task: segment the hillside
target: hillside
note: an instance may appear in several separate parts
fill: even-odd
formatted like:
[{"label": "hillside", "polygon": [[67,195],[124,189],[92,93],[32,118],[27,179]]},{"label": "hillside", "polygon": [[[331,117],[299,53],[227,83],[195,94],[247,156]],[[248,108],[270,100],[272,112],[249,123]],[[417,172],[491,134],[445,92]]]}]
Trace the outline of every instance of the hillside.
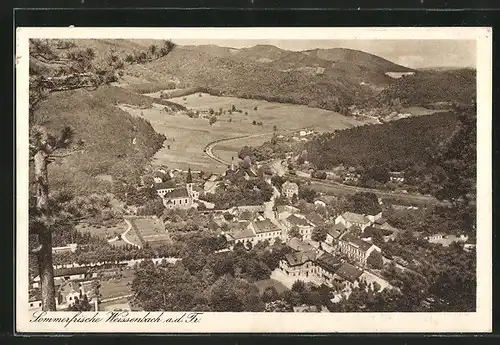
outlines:
[{"label": "hillside", "polygon": [[406,76],[402,78],[398,79],[382,92],[377,98],[381,104],[389,104],[396,101],[404,106],[421,106],[433,108],[439,106],[439,103],[446,103],[442,106],[449,106],[451,102],[469,104],[476,98],[476,71],[471,69],[455,69],[457,70],[435,71],[420,71],[411,76]]},{"label": "hillside", "polygon": [[330,49],[317,49],[305,51],[303,53],[309,56],[318,58],[336,63],[340,62],[347,63],[347,62],[355,66],[367,68],[383,73],[388,72],[409,72],[413,69],[399,65],[375,55],[357,50],[342,48],[334,48]]},{"label": "hillside", "polygon": [[406,118],[379,125],[367,125],[321,135],[307,144],[307,159],[319,169],[330,169],[339,165],[357,167],[386,166],[392,170],[403,170],[414,164],[426,164],[437,151],[440,144],[452,135],[457,126],[458,122],[456,114],[449,112],[421,117]]},{"label": "hillside", "polygon": [[202,52],[178,47],[165,57],[141,66],[134,65],[128,66],[125,70],[125,74],[160,84],[176,78],[186,86],[209,88],[210,93],[228,95],[238,97],[260,99],[297,104],[303,104],[338,111],[343,107],[372,96],[372,91],[361,86],[356,82],[347,77],[322,74],[313,76],[309,73],[298,71],[284,72],[261,63],[248,62],[237,59],[219,57]]},{"label": "hillside", "polygon": [[112,180],[120,179],[133,180],[137,178],[139,172],[149,159],[162,145],[164,137],[156,133],[148,122],[140,118],[134,118],[114,105],[124,103],[145,107],[150,106],[153,100],[147,97],[134,94],[122,89],[110,86],[102,86],[95,90],[79,89],[52,93],[40,105],[36,113],[36,120],[45,122],[45,126],[51,131],[56,132],[64,126],[72,126],[75,130],[75,142],[82,140],[86,143],[84,150],[56,161],[50,165],[49,172],[51,184],[55,190],[62,188],[68,188],[79,194],[83,194],[91,192],[110,190],[111,185],[107,182],[97,179],[98,175],[111,175]]}]

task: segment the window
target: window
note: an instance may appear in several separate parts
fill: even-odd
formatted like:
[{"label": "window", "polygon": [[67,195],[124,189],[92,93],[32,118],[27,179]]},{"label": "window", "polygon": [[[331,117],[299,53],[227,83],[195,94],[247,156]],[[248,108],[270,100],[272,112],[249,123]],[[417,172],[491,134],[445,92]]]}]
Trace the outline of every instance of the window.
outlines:
[{"label": "window", "polygon": [[71,295],[69,298],[70,302],[72,299]]},{"label": "window", "polygon": [[30,303],[30,307],[33,307],[33,303]]}]

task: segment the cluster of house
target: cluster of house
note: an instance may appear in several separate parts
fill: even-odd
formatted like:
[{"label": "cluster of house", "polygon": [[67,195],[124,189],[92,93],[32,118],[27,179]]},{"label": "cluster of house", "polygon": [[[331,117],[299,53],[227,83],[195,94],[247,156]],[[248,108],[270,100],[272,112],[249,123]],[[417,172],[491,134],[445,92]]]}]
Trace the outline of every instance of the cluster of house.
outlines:
[{"label": "cluster of house", "polygon": [[[54,283],[56,290],[56,306],[57,310],[65,310],[74,303],[78,299],[82,299],[82,296],[87,296],[88,301],[92,304],[95,310],[98,310],[97,307],[98,300],[92,285],[93,281],[97,279],[97,272],[91,272],[88,267],[70,267],[68,268],[56,268],[54,271]],[[41,310],[42,305],[40,291],[40,276],[36,276],[29,291],[29,310]]]},{"label": "cluster of house", "polygon": [[201,193],[204,192],[202,188],[195,185],[192,178],[191,170],[188,170],[185,186],[177,186],[172,180],[164,181],[155,179],[155,183],[154,187],[157,193],[162,199],[165,208],[170,209],[188,209],[197,206],[197,202]]}]

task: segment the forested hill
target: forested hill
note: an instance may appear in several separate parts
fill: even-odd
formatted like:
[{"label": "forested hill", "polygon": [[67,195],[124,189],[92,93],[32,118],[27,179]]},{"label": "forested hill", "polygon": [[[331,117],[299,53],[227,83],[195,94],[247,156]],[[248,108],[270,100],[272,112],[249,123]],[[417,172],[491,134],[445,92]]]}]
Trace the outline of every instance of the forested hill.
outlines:
[{"label": "forested hill", "polygon": [[420,164],[424,165],[439,151],[439,145],[451,136],[457,127],[458,123],[457,115],[451,111],[427,116],[406,118],[384,124],[360,126],[332,133],[326,133],[307,143],[307,159],[320,170],[330,169],[341,164],[354,167],[386,166],[392,170],[402,170],[414,164]]},{"label": "forested hill", "polygon": [[449,103],[457,103],[470,104],[476,97],[476,71],[472,69],[456,69],[458,70],[436,71],[420,71],[413,75],[402,77],[389,86],[377,96],[377,100],[383,105],[390,104],[396,102],[404,106],[439,107],[441,102],[443,107],[449,107]]}]

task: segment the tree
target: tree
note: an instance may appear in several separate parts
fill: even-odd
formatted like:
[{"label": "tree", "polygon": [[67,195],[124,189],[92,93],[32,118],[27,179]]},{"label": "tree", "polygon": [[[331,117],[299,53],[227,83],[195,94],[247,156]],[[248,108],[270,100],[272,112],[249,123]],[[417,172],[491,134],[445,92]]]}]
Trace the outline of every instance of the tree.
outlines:
[{"label": "tree", "polygon": [[268,303],[276,300],[279,299],[279,295],[275,287],[273,286],[269,286],[267,287],[266,287],[263,293],[262,298],[263,302]]},{"label": "tree", "polygon": [[273,131],[276,132],[277,130],[277,126],[275,125],[273,125]]},{"label": "tree", "polygon": [[305,187],[303,187],[299,189],[299,196],[298,194],[299,199],[302,199],[308,202],[309,203],[313,203],[315,198],[317,194],[315,190]]},{"label": "tree", "polygon": [[357,213],[364,214],[375,215],[382,211],[379,203],[378,198],[374,193],[368,192],[358,192],[352,196],[348,199],[350,208]]},{"label": "tree", "polygon": [[153,44],[149,46],[149,52],[153,58],[154,57],[155,57],[158,50],[157,46]]},{"label": "tree", "polygon": [[367,263],[371,268],[378,269],[382,269],[383,267],[383,260],[382,256],[380,252],[376,250],[373,250],[367,259]]},{"label": "tree", "polygon": [[363,174],[363,179],[365,182],[371,180],[373,180],[384,184],[388,182],[390,177],[389,176],[389,170],[386,166],[380,165],[370,166]]},{"label": "tree", "polygon": [[253,120],[252,124],[255,125],[257,124],[256,120]]},{"label": "tree", "polygon": [[328,229],[324,226],[318,226],[314,228],[311,235],[311,239],[314,241],[320,242],[324,242],[326,240],[327,232]]},{"label": "tree", "polygon": [[35,202],[30,204],[30,232],[38,237],[39,245],[31,251],[37,256],[42,294],[42,310],[47,311],[56,311],[52,250],[52,227],[57,223],[59,215],[57,214],[58,204],[50,202],[49,197],[48,164],[54,159],[55,152],[60,149],[68,148],[71,144],[74,132],[70,127],[65,127],[58,136],[50,134],[44,126],[38,125],[32,125],[30,131],[30,158],[34,164],[34,180],[36,191]]},{"label": "tree", "polygon": [[236,105],[232,105],[231,110],[233,111],[231,112],[236,112],[237,110],[235,106]]},{"label": "tree", "polygon": [[288,233],[288,236],[291,238],[295,237],[300,239],[302,236],[298,227],[299,226],[292,226]]},{"label": "tree", "polygon": [[211,116],[213,117],[210,117],[209,122],[210,126],[211,126],[217,122],[217,118],[215,116]]},{"label": "tree", "polygon": [[251,160],[249,156],[245,156],[243,160],[239,162],[240,167],[244,169],[248,169],[250,168],[252,164]]}]

